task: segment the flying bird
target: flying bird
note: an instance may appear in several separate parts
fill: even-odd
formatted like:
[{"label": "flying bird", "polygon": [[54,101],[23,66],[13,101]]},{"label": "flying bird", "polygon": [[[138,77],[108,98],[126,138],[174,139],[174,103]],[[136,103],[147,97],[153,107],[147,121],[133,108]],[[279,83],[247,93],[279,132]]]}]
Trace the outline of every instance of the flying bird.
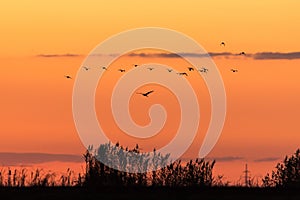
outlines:
[{"label": "flying bird", "polygon": [[240,52],[239,55],[246,55],[246,53],[244,52]]},{"label": "flying bird", "polygon": [[168,73],[169,72],[172,72],[174,70],[172,69],[167,68]]},{"label": "flying bird", "polygon": [[125,69],[118,69],[118,71],[123,72],[125,72]]},{"label": "flying bird", "polygon": [[208,71],[208,69],[204,67],[202,67],[202,68],[197,71],[199,71],[205,73],[209,72]]},{"label": "flying bird", "polygon": [[182,75],[188,76],[189,75],[185,72],[179,72],[181,73],[176,73],[181,76]]},{"label": "flying bird", "polygon": [[140,65],[134,64],[134,67],[138,67]]},{"label": "flying bird", "polygon": [[107,67],[103,66],[105,67],[101,67],[103,68],[101,69],[108,70]]},{"label": "flying bird", "polygon": [[87,71],[91,68],[84,66],[82,67]]},{"label": "flying bird", "polygon": [[149,69],[151,71],[155,68],[148,67],[150,68],[146,68]]},{"label": "flying bird", "polygon": [[230,71],[234,72],[234,73],[239,71],[236,69],[230,69]]},{"label": "flying bird", "polygon": [[68,79],[72,79],[72,77],[68,75],[66,75],[64,76]]},{"label": "flying bird", "polygon": [[145,93],[138,93],[136,94],[140,94],[146,97],[148,97],[149,94],[154,92],[154,90],[152,90]]},{"label": "flying bird", "polygon": [[190,71],[194,71],[194,68],[192,67],[188,67],[189,72]]},{"label": "flying bird", "polygon": [[223,40],[220,44],[220,46],[225,46],[225,42]]}]

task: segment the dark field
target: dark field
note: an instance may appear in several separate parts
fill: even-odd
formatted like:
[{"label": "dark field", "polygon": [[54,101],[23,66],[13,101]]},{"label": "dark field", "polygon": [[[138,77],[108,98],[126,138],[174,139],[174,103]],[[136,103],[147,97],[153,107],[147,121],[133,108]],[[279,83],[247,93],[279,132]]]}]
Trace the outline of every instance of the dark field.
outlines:
[{"label": "dark field", "polygon": [[256,200],[263,199],[270,199],[274,200],[285,199],[300,200],[300,189],[289,189],[267,188],[249,188],[227,187],[218,188],[214,187],[210,188],[141,188],[117,188],[113,187],[107,188],[100,188],[100,190],[75,187],[63,187],[29,188],[10,188],[6,187],[4,188],[0,188],[0,199],[29,199],[33,200],[38,199],[40,200],[55,199],[129,199],[181,199],[252,199]]}]

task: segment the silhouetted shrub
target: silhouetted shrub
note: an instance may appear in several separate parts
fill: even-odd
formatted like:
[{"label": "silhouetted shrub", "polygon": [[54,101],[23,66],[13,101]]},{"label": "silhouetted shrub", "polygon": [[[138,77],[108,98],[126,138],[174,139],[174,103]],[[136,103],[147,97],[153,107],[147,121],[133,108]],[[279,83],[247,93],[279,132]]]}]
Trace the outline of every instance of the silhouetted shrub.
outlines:
[{"label": "silhouetted shrub", "polygon": [[[211,186],[213,181],[212,172],[215,162],[216,161],[207,162],[202,159],[190,160],[189,162],[183,163],[179,160],[167,165],[167,161],[170,155],[162,155],[161,153],[157,153],[154,148],[152,157],[149,153],[141,153],[137,144],[132,150],[125,149],[118,144],[114,145],[110,143],[101,145],[98,149],[94,150],[94,155],[90,153],[93,149],[89,148],[84,155],[86,166],[86,173],[83,185],[90,187],[107,186],[157,186],[178,187],[201,186]],[[129,173],[124,169],[134,169],[139,172],[150,171],[146,173]],[[114,167],[114,169],[107,166],[102,163],[96,158],[100,158]],[[127,156],[123,155],[125,151],[130,153]],[[158,169],[159,166],[167,166],[162,168]],[[131,155],[130,152],[136,153]]]},{"label": "silhouetted shrub", "polygon": [[298,149],[295,153],[295,154],[290,157],[286,156],[283,162],[277,164],[276,169],[275,171],[272,171],[272,175],[267,174],[263,179],[263,186],[266,187],[274,187],[272,186],[279,187],[300,187],[300,149]]}]

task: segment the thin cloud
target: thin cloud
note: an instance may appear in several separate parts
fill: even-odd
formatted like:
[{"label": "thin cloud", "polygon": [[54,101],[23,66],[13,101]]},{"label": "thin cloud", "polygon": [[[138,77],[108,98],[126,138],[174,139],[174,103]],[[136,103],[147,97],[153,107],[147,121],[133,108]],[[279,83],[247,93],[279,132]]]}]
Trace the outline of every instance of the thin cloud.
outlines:
[{"label": "thin cloud", "polygon": [[280,160],[280,158],[278,157],[264,157],[266,158],[262,158],[254,160],[254,162],[271,162]]},{"label": "thin cloud", "polygon": [[209,54],[211,57],[224,56],[236,56],[240,54],[236,54],[229,52],[209,52]]},{"label": "thin cloud", "polygon": [[260,52],[255,54],[254,53],[253,58],[258,60],[263,59],[261,60],[266,59],[290,59],[288,60],[293,59],[300,59],[300,52],[290,52],[286,53],[278,52]]},{"label": "thin cloud", "polygon": [[204,53],[190,53],[182,52],[177,54],[175,53],[133,53],[129,54],[129,56],[134,57],[152,57],[173,58],[177,58],[181,56],[190,57],[209,57],[207,56],[214,57],[242,57],[246,56],[246,57],[255,59],[256,60],[278,59],[290,59],[288,60],[295,59],[300,59],[300,52],[290,52],[286,53],[282,52],[259,52],[252,54],[240,55],[240,53],[224,52],[210,52],[206,54]]},{"label": "thin cloud", "polygon": [[[257,60],[271,60],[278,59],[276,60],[283,59],[291,60],[294,59],[300,59],[300,52],[290,52],[286,53],[282,52],[259,52],[251,54],[250,53],[246,53],[246,55],[240,55],[239,53],[225,52],[217,52],[199,53],[181,52],[177,54],[175,53],[132,53],[128,54],[128,56],[133,57],[156,58],[179,58],[180,56],[189,57],[223,57],[227,58],[234,57],[246,57],[251,58]],[[39,57],[50,58],[59,57],[75,57],[84,56],[80,54],[76,54],[68,53],[66,54],[40,54],[36,56]],[[104,54],[90,54],[90,56],[105,56]],[[107,56],[119,56],[119,54],[108,54]]]},{"label": "thin cloud", "polygon": [[155,58],[153,57],[157,58],[159,57],[168,58],[174,58],[181,57],[177,54],[173,53],[131,53],[127,56],[134,57],[138,57],[151,58]]},{"label": "thin cloud", "polygon": [[82,55],[78,54],[74,54],[68,53],[66,54],[40,54],[36,56],[39,57],[44,57],[48,58],[55,57],[78,57]]},{"label": "thin cloud", "polygon": [[221,157],[209,157],[205,159],[212,160],[216,160],[216,162],[230,162],[237,161],[245,159],[244,157],[236,156],[225,156]]},{"label": "thin cloud", "polygon": [[91,53],[93,54],[89,54],[88,56],[92,56],[105,57],[109,56],[110,57],[121,56],[121,54],[115,53],[107,54],[95,53]]},{"label": "thin cloud", "polygon": [[233,156],[223,156],[225,157],[220,157],[212,158],[218,162],[230,162],[234,161],[243,160],[244,158],[245,157]]},{"label": "thin cloud", "polygon": [[159,58],[157,57],[168,58],[177,58],[181,56],[188,57],[205,57],[212,56],[210,57],[223,56],[234,56],[239,54],[235,54],[228,52],[218,52],[200,53],[193,53],[181,52],[177,54],[175,53],[132,53],[127,56],[136,57],[147,57],[149,58],[154,57]]},{"label": "thin cloud", "polygon": [[7,153],[4,152],[0,153],[0,165],[12,166],[19,165],[27,165],[44,163],[49,162],[73,162],[78,163],[83,162],[83,160],[82,156],[78,155],[68,154],[56,154],[36,153]]}]

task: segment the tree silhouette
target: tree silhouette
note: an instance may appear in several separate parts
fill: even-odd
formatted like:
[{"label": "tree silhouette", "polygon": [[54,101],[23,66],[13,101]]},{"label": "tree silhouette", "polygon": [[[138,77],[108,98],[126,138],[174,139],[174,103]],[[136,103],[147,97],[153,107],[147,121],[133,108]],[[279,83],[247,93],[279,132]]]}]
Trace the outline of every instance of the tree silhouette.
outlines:
[{"label": "tree silhouette", "polygon": [[272,171],[272,175],[268,174],[263,178],[263,186],[266,187],[273,187],[271,186],[280,187],[300,187],[300,149],[297,149],[295,153],[290,157],[286,156],[283,162],[277,164],[275,171]]}]

